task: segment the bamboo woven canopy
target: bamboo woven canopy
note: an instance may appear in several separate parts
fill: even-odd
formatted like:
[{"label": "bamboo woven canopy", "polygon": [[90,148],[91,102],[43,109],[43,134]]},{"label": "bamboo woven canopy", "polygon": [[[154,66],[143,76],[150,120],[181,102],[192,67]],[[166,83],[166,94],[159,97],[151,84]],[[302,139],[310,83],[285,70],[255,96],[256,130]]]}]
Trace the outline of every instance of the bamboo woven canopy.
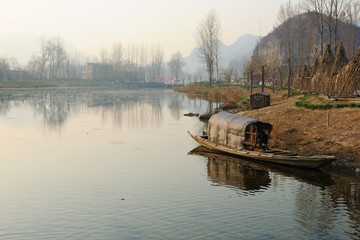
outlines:
[{"label": "bamboo woven canopy", "polygon": [[272,129],[272,125],[269,123],[244,116],[233,114],[226,112],[221,112],[214,115],[209,119],[208,128],[208,136],[210,141],[238,149],[263,149],[267,148],[268,141],[270,133]]}]

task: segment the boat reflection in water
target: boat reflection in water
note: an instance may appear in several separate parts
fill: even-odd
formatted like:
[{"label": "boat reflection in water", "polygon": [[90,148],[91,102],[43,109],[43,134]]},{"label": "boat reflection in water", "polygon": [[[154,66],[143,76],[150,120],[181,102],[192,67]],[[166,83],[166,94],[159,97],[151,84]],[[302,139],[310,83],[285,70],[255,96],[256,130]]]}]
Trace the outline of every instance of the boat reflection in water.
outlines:
[{"label": "boat reflection in water", "polygon": [[242,190],[253,191],[258,191],[269,186],[271,182],[269,172],[254,165],[245,162],[239,161],[234,161],[228,157],[224,158],[224,156],[218,155],[213,154],[208,156],[208,162],[207,167],[208,175],[212,181],[212,182],[236,187]]},{"label": "boat reflection in water", "polygon": [[275,172],[288,177],[292,177],[296,179],[316,186],[323,187],[335,184],[330,176],[322,171],[317,169],[304,169],[278,165],[260,163],[249,160],[245,160],[241,158],[211,150],[204,147],[200,146],[187,153],[190,155],[196,155],[203,156],[208,158],[207,171],[212,182],[219,184],[223,184],[236,187],[242,190],[251,191],[261,191],[262,189],[266,189],[270,186],[271,182],[270,172]]}]

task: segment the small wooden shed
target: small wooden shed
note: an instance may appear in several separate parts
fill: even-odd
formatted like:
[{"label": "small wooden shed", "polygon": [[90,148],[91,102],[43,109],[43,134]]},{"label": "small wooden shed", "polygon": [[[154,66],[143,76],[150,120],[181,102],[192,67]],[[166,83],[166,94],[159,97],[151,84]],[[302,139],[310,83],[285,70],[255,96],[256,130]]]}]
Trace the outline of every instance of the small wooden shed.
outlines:
[{"label": "small wooden shed", "polygon": [[251,95],[251,108],[254,109],[258,109],[263,108],[269,106],[270,106],[270,94],[265,93],[261,92],[263,93],[258,93]]}]

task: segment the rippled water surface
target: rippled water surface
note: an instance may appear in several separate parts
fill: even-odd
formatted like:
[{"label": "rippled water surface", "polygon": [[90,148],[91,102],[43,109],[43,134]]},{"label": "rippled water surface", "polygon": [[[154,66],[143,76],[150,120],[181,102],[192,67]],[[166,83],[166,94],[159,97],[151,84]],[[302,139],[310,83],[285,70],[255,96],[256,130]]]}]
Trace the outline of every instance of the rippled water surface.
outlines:
[{"label": "rippled water surface", "polygon": [[360,235],[360,181],[355,178],[316,171],[302,170],[258,164],[206,151],[200,147],[186,134],[187,130],[197,134],[204,130],[204,125],[194,117],[184,117],[185,112],[206,112],[209,103],[167,90],[101,90],[72,88],[73,89],[12,90],[0,91],[0,214],[0,239],[358,239]]}]

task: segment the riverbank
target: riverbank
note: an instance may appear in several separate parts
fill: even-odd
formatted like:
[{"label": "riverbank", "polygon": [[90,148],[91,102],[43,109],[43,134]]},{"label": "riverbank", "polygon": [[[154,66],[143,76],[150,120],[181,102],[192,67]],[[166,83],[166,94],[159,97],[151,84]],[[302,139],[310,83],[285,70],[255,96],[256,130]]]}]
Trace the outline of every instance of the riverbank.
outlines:
[{"label": "riverbank", "polygon": [[[333,164],[327,167],[328,169],[338,171],[355,174],[360,172],[360,101],[335,101],[314,95],[308,95],[298,94],[289,98],[286,97],[287,90],[276,90],[274,92],[266,87],[265,92],[270,94],[271,98],[271,106],[262,109],[254,110],[250,110],[248,101],[250,94],[250,90],[244,87],[236,86],[215,86],[213,90],[206,87],[195,86],[191,86],[189,92],[185,87],[181,89],[175,89],[193,95],[197,91],[202,91],[196,95],[205,98],[212,96],[205,92],[217,92],[220,100],[222,96],[226,96],[226,104],[222,106],[228,111],[238,114],[265,121],[270,123],[274,126],[273,137],[276,142],[275,147],[282,149],[312,154],[325,154],[334,155],[338,158]],[[260,92],[262,88],[255,88],[253,92]],[[235,96],[233,101],[229,101],[229,96]],[[195,88],[203,88],[199,90],[194,91]],[[226,108],[230,104],[232,108]]]},{"label": "riverbank", "polygon": [[172,84],[166,84],[163,82],[116,82],[112,81],[90,80],[83,80],[79,79],[79,80],[31,80],[25,81],[0,81],[0,89],[17,88],[38,88],[61,87],[118,87],[139,88],[172,88]]}]

